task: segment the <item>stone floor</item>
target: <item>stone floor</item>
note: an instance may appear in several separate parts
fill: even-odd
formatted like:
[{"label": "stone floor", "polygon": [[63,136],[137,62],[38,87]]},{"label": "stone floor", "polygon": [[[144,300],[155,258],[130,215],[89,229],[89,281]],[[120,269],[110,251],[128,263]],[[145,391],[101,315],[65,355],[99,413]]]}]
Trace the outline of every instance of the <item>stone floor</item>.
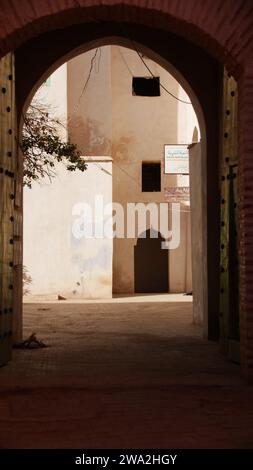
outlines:
[{"label": "stone floor", "polygon": [[35,350],[15,350],[11,364],[0,369],[0,448],[32,448],[36,447],[57,448],[139,448],[238,448],[253,447],[253,418],[252,387],[245,384],[241,379],[239,366],[228,362],[220,353],[217,344],[203,340],[201,336],[201,328],[192,324],[192,305],[190,296],[153,295],[80,303],[59,302],[39,304],[27,303],[24,307],[24,338],[33,332],[47,344],[47,348]]}]

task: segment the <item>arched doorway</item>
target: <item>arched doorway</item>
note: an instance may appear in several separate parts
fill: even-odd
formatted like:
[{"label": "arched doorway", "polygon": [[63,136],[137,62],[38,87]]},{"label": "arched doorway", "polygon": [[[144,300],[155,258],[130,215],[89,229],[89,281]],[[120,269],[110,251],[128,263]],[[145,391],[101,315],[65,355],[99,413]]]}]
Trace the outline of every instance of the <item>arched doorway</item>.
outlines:
[{"label": "arched doorway", "polygon": [[[9,17],[8,31],[2,29],[1,54],[16,49],[17,66],[17,101],[20,115],[27,96],[36,82],[56,59],[62,56],[68,40],[61,41],[60,37],[66,35],[69,24],[75,24],[73,38],[73,42],[68,44],[69,50],[78,45],[77,36],[83,34],[84,28],[86,36],[82,38],[82,43],[89,38],[106,36],[108,32],[124,36],[120,23],[133,24],[130,28],[130,37],[157,51],[165,60],[169,54],[175,65],[178,49],[172,47],[173,41],[197,52],[195,64],[191,60],[192,54],[187,55],[186,48],[181,67],[181,71],[198,88],[196,94],[201,102],[205,116],[207,129],[207,203],[208,287],[209,337],[215,339],[219,335],[217,330],[219,310],[218,306],[219,278],[219,233],[218,142],[219,86],[220,67],[216,60],[209,56],[209,53],[225,64],[239,81],[240,105],[239,111],[240,115],[240,178],[239,186],[242,203],[240,220],[241,260],[240,283],[243,293],[240,305],[241,314],[243,365],[249,373],[249,358],[252,352],[248,334],[252,308],[251,285],[248,279],[252,254],[251,203],[252,139],[252,109],[253,95],[250,91],[253,78],[251,53],[253,48],[252,41],[247,35],[251,28],[252,20],[251,2],[233,3],[231,7],[217,1],[217,8],[213,10],[211,1],[205,2],[205,6],[194,2],[186,12],[182,1],[176,5],[159,3],[156,8],[148,8],[145,1],[114,3],[108,1],[101,3],[94,0],[89,7],[77,2],[58,2],[57,7],[47,6],[42,2],[34,9],[31,1],[22,5],[17,1],[3,9],[4,18]],[[206,91],[208,81],[218,84],[216,89],[211,88]],[[230,26],[217,32],[217,26],[224,22]],[[38,56],[38,51],[41,59],[37,65],[33,59]],[[6,300],[2,300],[2,309],[6,308]],[[29,73],[29,61],[34,73]],[[209,20],[208,25],[205,20],[208,14]],[[202,65],[202,74],[198,73]],[[246,39],[239,41],[239,36]],[[53,41],[56,36],[59,41]],[[201,66],[197,59],[201,59]]]},{"label": "arched doorway", "polygon": [[[218,168],[215,164],[215,158],[218,158],[218,135],[214,127],[211,123],[213,115],[217,113],[218,109],[218,86],[213,91],[213,100],[206,100],[205,93],[201,96],[196,94],[200,84],[197,75],[192,73],[192,64],[189,63],[185,71],[178,69],[180,63],[175,52],[172,64],[148,47],[132,39],[132,31],[128,37],[116,36],[109,36],[102,39],[102,44],[116,44],[129,45],[133,48],[141,51],[155,60],[174,75],[185,88],[188,93],[197,113],[203,139],[202,144],[204,149],[207,143],[207,154],[215,155],[212,161],[207,159],[211,168],[208,174],[207,190],[208,194],[212,191],[212,199],[218,196],[218,192],[213,189],[217,186],[217,174]],[[21,47],[20,51],[16,53],[17,75],[21,81],[19,91],[22,87],[23,93],[23,108],[19,114],[20,124],[22,127],[22,115],[29,103],[31,97],[38,85],[47,78],[48,74],[69,57],[73,57],[81,51],[88,50],[101,44],[101,39],[97,39],[87,43],[83,44],[83,36],[80,31],[76,31],[75,41],[81,41],[81,45],[61,57],[62,51],[57,50],[55,58],[59,58],[55,63],[45,71],[45,64],[43,64],[40,73],[44,72],[34,84],[38,71],[34,74],[32,68],[29,76],[31,79],[29,94],[25,88],[24,76],[22,71],[27,57],[35,51],[33,42],[28,44],[29,52]],[[215,231],[213,230],[210,234],[208,248],[210,252],[208,266],[212,273],[212,275],[209,279],[210,288],[207,293],[209,297],[207,301],[209,305],[208,320],[205,321],[205,326],[204,336],[210,339],[217,339],[219,335],[218,328],[218,307],[213,304],[218,303],[218,299],[208,294],[210,290],[218,289],[218,278],[214,277],[213,273],[218,271],[218,253],[213,242]],[[217,80],[219,75],[219,68],[215,61],[206,57],[198,51],[196,52],[190,45],[189,54],[193,55],[195,61],[203,60],[205,67],[206,75],[210,75],[210,69],[217,74]],[[211,209],[207,203],[209,213],[207,218],[208,222],[212,219],[212,226],[218,228],[218,216],[219,208],[217,203]],[[179,55],[187,45],[183,41],[179,46]],[[18,96],[18,108],[22,102]],[[177,44],[177,39],[174,37],[175,49]],[[216,246],[218,240],[216,236],[215,242]],[[43,39],[43,51],[45,45]],[[45,56],[47,63],[49,59]],[[185,79],[184,74],[186,74],[187,80]],[[68,32],[72,35],[72,30]],[[207,133],[208,139],[205,138]]]},{"label": "arched doorway", "polygon": [[[41,83],[47,78],[49,74],[68,59],[80,53],[102,45],[113,44],[124,46],[139,51],[156,62],[169,72],[181,85],[189,96],[198,118],[202,138],[203,154],[207,159],[207,195],[212,201],[212,208],[208,201],[206,205],[208,212],[207,223],[212,226],[212,230],[207,230],[209,240],[206,244],[208,253],[208,261],[207,265],[210,272],[208,279],[209,285],[208,294],[208,319],[205,323],[204,337],[215,340],[219,338],[218,302],[219,282],[218,278],[219,266],[219,253],[218,249],[219,221],[218,178],[218,159],[219,155],[218,148],[218,119],[219,97],[220,66],[214,59],[203,54],[201,50],[192,46],[172,35],[170,39],[173,43],[173,54],[168,54],[167,58],[161,56],[149,41],[145,29],[143,33],[146,39],[141,42],[134,38],[140,34],[140,28],[131,28],[131,32],[128,28],[125,37],[116,27],[117,35],[107,35],[101,39],[97,38],[94,30],[91,36],[96,36],[91,42],[89,34],[88,41],[84,44],[83,30],[78,28],[70,28],[68,32],[70,41],[56,43],[61,47],[54,52],[54,62],[50,65],[53,59],[45,54],[39,65],[40,73],[28,65],[27,57],[36,53],[37,45],[32,42],[27,43],[28,50],[21,47],[16,54],[17,74],[17,80],[21,80],[19,90],[23,90],[18,99],[18,107],[22,106],[23,110],[20,115],[22,126],[22,114],[26,109],[34,92]],[[193,60],[196,66],[201,62],[206,79],[210,84],[210,95],[206,95],[203,82],[192,65]],[[192,59],[182,69],[180,55],[185,53],[187,46],[187,52]],[[23,73],[24,63],[30,69],[29,79],[29,91]],[[42,41],[40,46],[43,56],[45,49],[45,42],[49,40],[54,42],[52,37],[47,37],[37,39]],[[213,88],[212,74],[217,80]],[[210,291],[217,292],[217,297],[209,294]],[[161,43],[164,43],[165,39],[162,34],[160,38]],[[61,46],[67,43],[68,52]],[[106,25],[106,29],[111,32],[111,25]],[[215,126],[212,119],[215,115]],[[57,30],[57,35],[62,33]],[[71,45],[76,47],[71,50]]]},{"label": "arched doorway", "polygon": [[169,291],[168,278],[168,249],[162,249],[162,242],[166,240],[158,233],[149,228],[146,232],[140,235],[134,248],[134,268],[135,290],[136,293],[165,293]]},{"label": "arched doorway", "polygon": [[[165,224],[170,227],[171,207],[164,188],[183,183],[189,186],[189,176],[178,175],[163,171],[164,154],[163,147],[164,142],[183,143],[187,146],[191,142],[194,123],[198,126],[196,115],[188,97],[182,88],[169,72],[152,60],[146,50],[146,61],[155,73],[160,76],[161,83],[166,85],[169,90],[176,94],[172,97],[162,89],[159,98],[136,98],[132,96],[132,76],[125,64],[138,75],[146,72],[146,68],[135,50],[115,45],[107,45],[77,56],[57,70],[37,91],[45,97],[49,92],[56,113],[63,107],[62,114],[68,107],[68,118],[69,135],[72,142],[79,143],[83,155],[96,155],[97,162],[92,162],[92,157],[85,157],[97,172],[96,184],[89,183],[88,172],[73,175],[73,188],[68,187],[69,177],[62,189],[61,206],[54,213],[59,197],[54,194],[54,182],[47,187],[42,188],[36,185],[37,190],[32,193],[29,188],[24,193],[24,264],[29,270],[33,278],[32,293],[42,300],[44,295],[48,295],[47,300],[57,298],[58,289],[61,295],[70,299],[77,296],[102,298],[103,287],[107,286],[107,295],[110,295],[111,275],[99,272],[97,282],[92,282],[93,274],[82,271],[87,265],[85,259],[89,258],[88,239],[81,251],[81,242],[75,246],[70,243],[71,249],[79,252],[78,262],[74,255],[76,267],[80,269],[73,280],[73,265],[69,262],[68,241],[65,251],[62,245],[54,244],[54,239],[60,238],[56,226],[62,233],[67,223],[57,223],[57,214],[63,214],[66,200],[73,201],[80,186],[80,179],[84,178],[77,200],[87,202],[95,199],[95,193],[105,190],[100,177],[112,182],[113,202],[120,203],[127,213],[127,204],[144,203],[136,208],[136,222],[139,233],[142,220],[142,207],[146,212],[147,220],[150,207],[146,204],[147,198],[155,201],[157,213],[161,202],[169,204],[168,222]],[[175,293],[186,292],[186,267],[190,262],[190,226],[187,220],[187,211],[182,205],[180,210],[182,233],[180,245],[170,261],[171,265],[167,267],[166,276],[170,273],[170,282],[164,281],[162,276],[153,290]],[[112,292],[115,296],[134,293],[134,246],[137,231],[131,240],[113,240]],[[151,193],[138,182],[143,167],[148,168],[158,167],[159,191]],[[59,250],[67,255],[63,272],[67,272],[65,285],[56,283],[57,271],[54,265]],[[98,49],[99,69],[95,66],[86,93],[82,93],[91,59]],[[113,171],[102,172],[106,159],[112,159]],[[161,164],[142,163],[156,155]],[[38,206],[48,208],[37,213],[37,219],[34,210],[34,200]],[[43,244],[43,234],[53,241],[49,244]],[[177,96],[182,98],[185,93],[185,103],[177,101]],[[37,276],[42,266],[44,273],[41,279]],[[67,86],[69,91],[67,105],[65,93]],[[59,83],[59,76],[63,76],[63,84]],[[48,257],[48,248],[54,255]],[[119,104],[114,104],[112,117],[111,102]],[[91,124],[92,133],[86,132]],[[104,203],[108,197],[103,193]],[[161,254],[165,255],[167,250],[162,250]],[[148,291],[152,292],[152,288],[147,286]],[[98,95],[100,106],[97,107]],[[96,123],[96,127],[92,127],[92,123]],[[61,268],[62,280],[64,276]],[[99,138],[95,137],[94,130]]]}]

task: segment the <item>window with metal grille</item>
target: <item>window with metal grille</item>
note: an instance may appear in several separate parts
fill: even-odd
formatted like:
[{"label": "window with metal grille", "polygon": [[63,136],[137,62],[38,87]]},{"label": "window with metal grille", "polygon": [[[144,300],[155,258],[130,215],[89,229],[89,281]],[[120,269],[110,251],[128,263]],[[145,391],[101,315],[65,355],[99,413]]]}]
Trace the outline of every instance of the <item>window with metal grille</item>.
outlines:
[{"label": "window with metal grille", "polygon": [[142,162],[142,192],[160,192],[161,190],[161,163],[159,162],[155,163],[151,162],[153,163]]},{"label": "window with metal grille", "polygon": [[148,97],[160,96],[160,77],[133,77],[132,82],[132,94],[136,96],[150,96]]}]

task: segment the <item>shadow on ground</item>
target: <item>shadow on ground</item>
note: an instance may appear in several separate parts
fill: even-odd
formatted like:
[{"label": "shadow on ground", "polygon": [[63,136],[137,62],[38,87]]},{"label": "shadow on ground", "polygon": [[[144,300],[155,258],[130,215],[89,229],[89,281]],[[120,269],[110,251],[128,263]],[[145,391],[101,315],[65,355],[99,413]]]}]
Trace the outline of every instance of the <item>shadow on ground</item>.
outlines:
[{"label": "shadow on ground", "polygon": [[178,296],[176,301],[170,301],[170,296],[144,299],[115,299],[106,302],[25,304],[24,336],[34,332],[49,346],[43,349],[14,351],[13,360],[8,366],[0,369],[1,390],[0,395],[0,447],[5,448],[68,448],[141,448],[230,448],[251,447],[253,440],[253,423],[252,388],[242,382],[239,366],[229,362],[220,354],[218,344],[202,340],[201,328],[192,324],[191,317],[192,303]]}]

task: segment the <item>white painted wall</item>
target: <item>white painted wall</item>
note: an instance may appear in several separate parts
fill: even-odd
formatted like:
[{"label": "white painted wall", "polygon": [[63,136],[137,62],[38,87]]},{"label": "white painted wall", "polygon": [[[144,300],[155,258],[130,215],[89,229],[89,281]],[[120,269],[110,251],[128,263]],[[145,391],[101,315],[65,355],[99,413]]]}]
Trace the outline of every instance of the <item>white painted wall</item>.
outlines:
[{"label": "white painted wall", "polygon": [[177,126],[177,139],[178,143],[183,143],[189,144],[193,142],[193,137],[194,129],[196,128],[198,136],[197,142],[201,138],[199,125],[196,114],[192,105],[189,105],[182,102],[183,101],[190,102],[190,99],[183,88],[179,85],[178,93],[178,97],[181,101],[178,101]]},{"label": "white painted wall", "polygon": [[[38,100],[43,103],[49,105],[50,114],[60,119],[60,120],[66,127],[67,121],[67,64],[64,64],[56,70],[44,83],[38,90],[34,97],[34,101]],[[60,125],[59,129],[63,137],[66,137],[67,135],[66,129]]]},{"label": "white painted wall", "polygon": [[105,203],[111,201],[111,174],[111,163],[101,163],[101,166],[107,170],[106,174],[98,167],[92,163],[88,163],[88,170],[84,172],[69,173],[62,166],[58,168],[58,175],[51,184],[35,185],[29,193],[29,189],[25,191],[24,205],[25,209],[24,220],[24,265],[28,267],[33,282],[30,288],[31,293],[37,298],[56,299],[60,295],[68,298],[97,297],[111,297],[112,261],[112,245],[111,240],[78,239],[73,236],[72,229],[73,224],[77,217],[72,214],[73,208],[76,204],[85,202],[94,205],[94,180],[100,192],[104,197]]},{"label": "white painted wall", "polygon": [[[57,164],[57,175],[51,182],[45,179],[33,184],[32,189],[24,188],[24,263],[32,279],[32,284],[29,288],[31,293],[26,298],[48,300],[56,299],[60,295],[68,298],[97,297],[111,297],[112,287],[112,240],[75,239],[72,232],[72,226],[76,218],[72,213],[74,205],[84,202],[92,205],[94,201],[94,196],[98,192],[104,196],[104,203],[111,202],[112,196],[112,165],[110,161],[101,163],[88,163],[88,169],[83,173],[79,171],[72,173],[66,171],[64,164]],[[49,104],[51,112],[55,117],[59,117],[63,123],[67,124],[67,63],[57,70],[39,90],[34,98]],[[62,126],[61,131],[63,139],[67,137],[67,133]]]}]

